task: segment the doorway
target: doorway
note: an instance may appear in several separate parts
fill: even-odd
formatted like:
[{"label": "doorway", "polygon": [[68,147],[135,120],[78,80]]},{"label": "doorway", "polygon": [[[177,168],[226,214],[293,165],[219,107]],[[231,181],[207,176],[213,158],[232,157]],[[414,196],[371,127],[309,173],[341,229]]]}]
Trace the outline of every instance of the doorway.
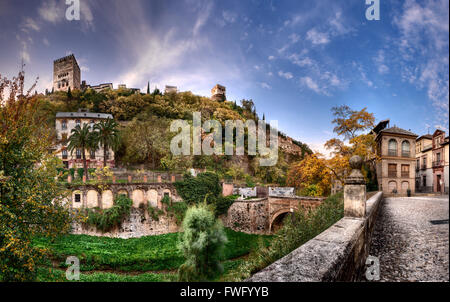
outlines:
[{"label": "doorway", "polygon": [[437,175],[437,192],[441,192],[441,175]]}]

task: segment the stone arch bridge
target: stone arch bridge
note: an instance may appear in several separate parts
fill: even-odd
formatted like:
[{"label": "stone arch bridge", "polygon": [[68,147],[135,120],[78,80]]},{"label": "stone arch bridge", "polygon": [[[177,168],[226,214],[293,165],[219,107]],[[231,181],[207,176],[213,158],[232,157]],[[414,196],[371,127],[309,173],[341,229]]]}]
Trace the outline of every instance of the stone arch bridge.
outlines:
[{"label": "stone arch bridge", "polygon": [[325,199],[320,197],[303,197],[299,196],[287,197],[279,197],[269,196],[262,198],[258,198],[247,200],[239,200],[233,203],[228,211],[228,215],[223,218],[226,226],[231,228],[234,230],[250,233],[267,234],[277,230],[281,225],[284,218],[291,213],[299,209],[300,207],[307,210],[315,209]]}]

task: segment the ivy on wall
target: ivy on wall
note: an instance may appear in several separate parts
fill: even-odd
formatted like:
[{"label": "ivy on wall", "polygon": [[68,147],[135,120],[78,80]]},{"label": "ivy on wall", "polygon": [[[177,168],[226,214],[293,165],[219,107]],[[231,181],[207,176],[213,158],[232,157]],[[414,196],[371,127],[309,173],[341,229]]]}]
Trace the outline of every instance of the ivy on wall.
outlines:
[{"label": "ivy on wall", "polygon": [[99,230],[103,232],[107,232],[119,225],[126,216],[130,214],[130,210],[132,205],[132,200],[124,195],[120,195],[114,200],[114,204],[111,208],[103,210],[97,209],[86,209],[87,219],[86,224],[94,226]]},{"label": "ivy on wall", "polygon": [[228,209],[237,197],[238,196],[229,196],[225,197],[221,195],[222,189],[220,184],[218,175],[211,172],[204,172],[206,173],[201,173],[194,177],[190,174],[185,174],[183,180],[175,183],[176,188],[178,193],[187,205],[195,205],[204,201],[209,204],[214,206],[216,216],[222,215],[227,213]]}]

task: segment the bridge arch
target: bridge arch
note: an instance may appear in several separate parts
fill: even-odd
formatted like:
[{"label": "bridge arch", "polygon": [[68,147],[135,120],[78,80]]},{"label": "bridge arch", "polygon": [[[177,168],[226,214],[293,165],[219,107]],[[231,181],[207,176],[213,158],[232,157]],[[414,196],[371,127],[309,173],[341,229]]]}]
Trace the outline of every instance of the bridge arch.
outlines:
[{"label": "bridge arch", "polygon": [[269,225],[269,231],[272,232],[277,231],[282,225],[283,220],[290,214],[294,212],[296,208],[289,207],[287,208],[283,208],[279,210],[272,214]]}]

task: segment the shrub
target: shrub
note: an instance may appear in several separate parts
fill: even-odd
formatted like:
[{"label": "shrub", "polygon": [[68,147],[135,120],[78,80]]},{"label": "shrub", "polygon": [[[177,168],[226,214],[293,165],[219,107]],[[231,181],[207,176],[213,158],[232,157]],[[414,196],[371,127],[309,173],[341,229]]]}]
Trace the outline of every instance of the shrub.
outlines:
[{"label": "shrub", "polygon": [[225,197],[221,195],[222,189],[217,174],[210,172],[203,173],[200,173],[196,178],[188,174],[185,175],[183,181],[176,182],[175,185],[178,193],[188,205],[196,204],[200,201],[206,201],[206,203],[212,205],[215,209],[214,211],[217,216],[227,213],[229,207],[237,197]]},{"label": "shrub", "polygon": [[221,188],[217,174],[211,172],[199,173],[196,178],[189,174],[185,174],[183,181],[175,182],[175,186],[179,195],[180,195],[182,199],[190,205],[194,204],[200,201],[204,201],[205,197],[207,198],[207,202],[210,203],[221,194]]},{"label": "shrub", "polygon": [[77,170],[77,174],[80,179],[82,179],[84,172],[84,168],[78,168]]},{"label": "shrub", "polygon": [[95,226],[99,231],[106,232],[119,225],[126,216],[129,215],[132,204],[132,200],[124,195],[120,195],[114,200],[114,204],[111,208],[104,210],[95,210],[87,209],[87,219],[86,223]]},{"label": "shrub", "polygon": [[239,196],[235,195],[230,195],[232,196],[225,196],[227,197],[222,196],[218,197],[215,202],[214,204],[214,208],[216,216],[221,216],[219,215],[227,214],[229,207],[234,203],[235,199]]},{"label": "shrub", "polygon": [[186,258],[186,262],[180,266],[178,273],[179,281],[204,281],[211,280],[224,271],[220,261],[223,256],[224,245],[227,241],[221,222],[216,218],[214,214],[207,205],[204,203],[190,207],[187,211],[182,225],[184,232],[180,234],[179,243],[179,248]]},{"label": "shrub", "polygon": [[186,212],[188,208],[188,206],[186,202],[175,202],[168,206],[166,210],[167,210],[168,215],[171,217],[175,217],[176,223],[178,225],[180,225],[182,222],[184,218]]},{"label": "shrub", "polygon": [[155,208],[151,206],[150,205],[147,209],[148,213],[153,220],[158,221],[159,221],[159,216],[163,214],[164,212],[159,209]]},{"label": "shrub", "polygon": [[75,177],[75,168],[70,168],[69,171],[70,176],[71,174],[72,179],[76,178]]}]

